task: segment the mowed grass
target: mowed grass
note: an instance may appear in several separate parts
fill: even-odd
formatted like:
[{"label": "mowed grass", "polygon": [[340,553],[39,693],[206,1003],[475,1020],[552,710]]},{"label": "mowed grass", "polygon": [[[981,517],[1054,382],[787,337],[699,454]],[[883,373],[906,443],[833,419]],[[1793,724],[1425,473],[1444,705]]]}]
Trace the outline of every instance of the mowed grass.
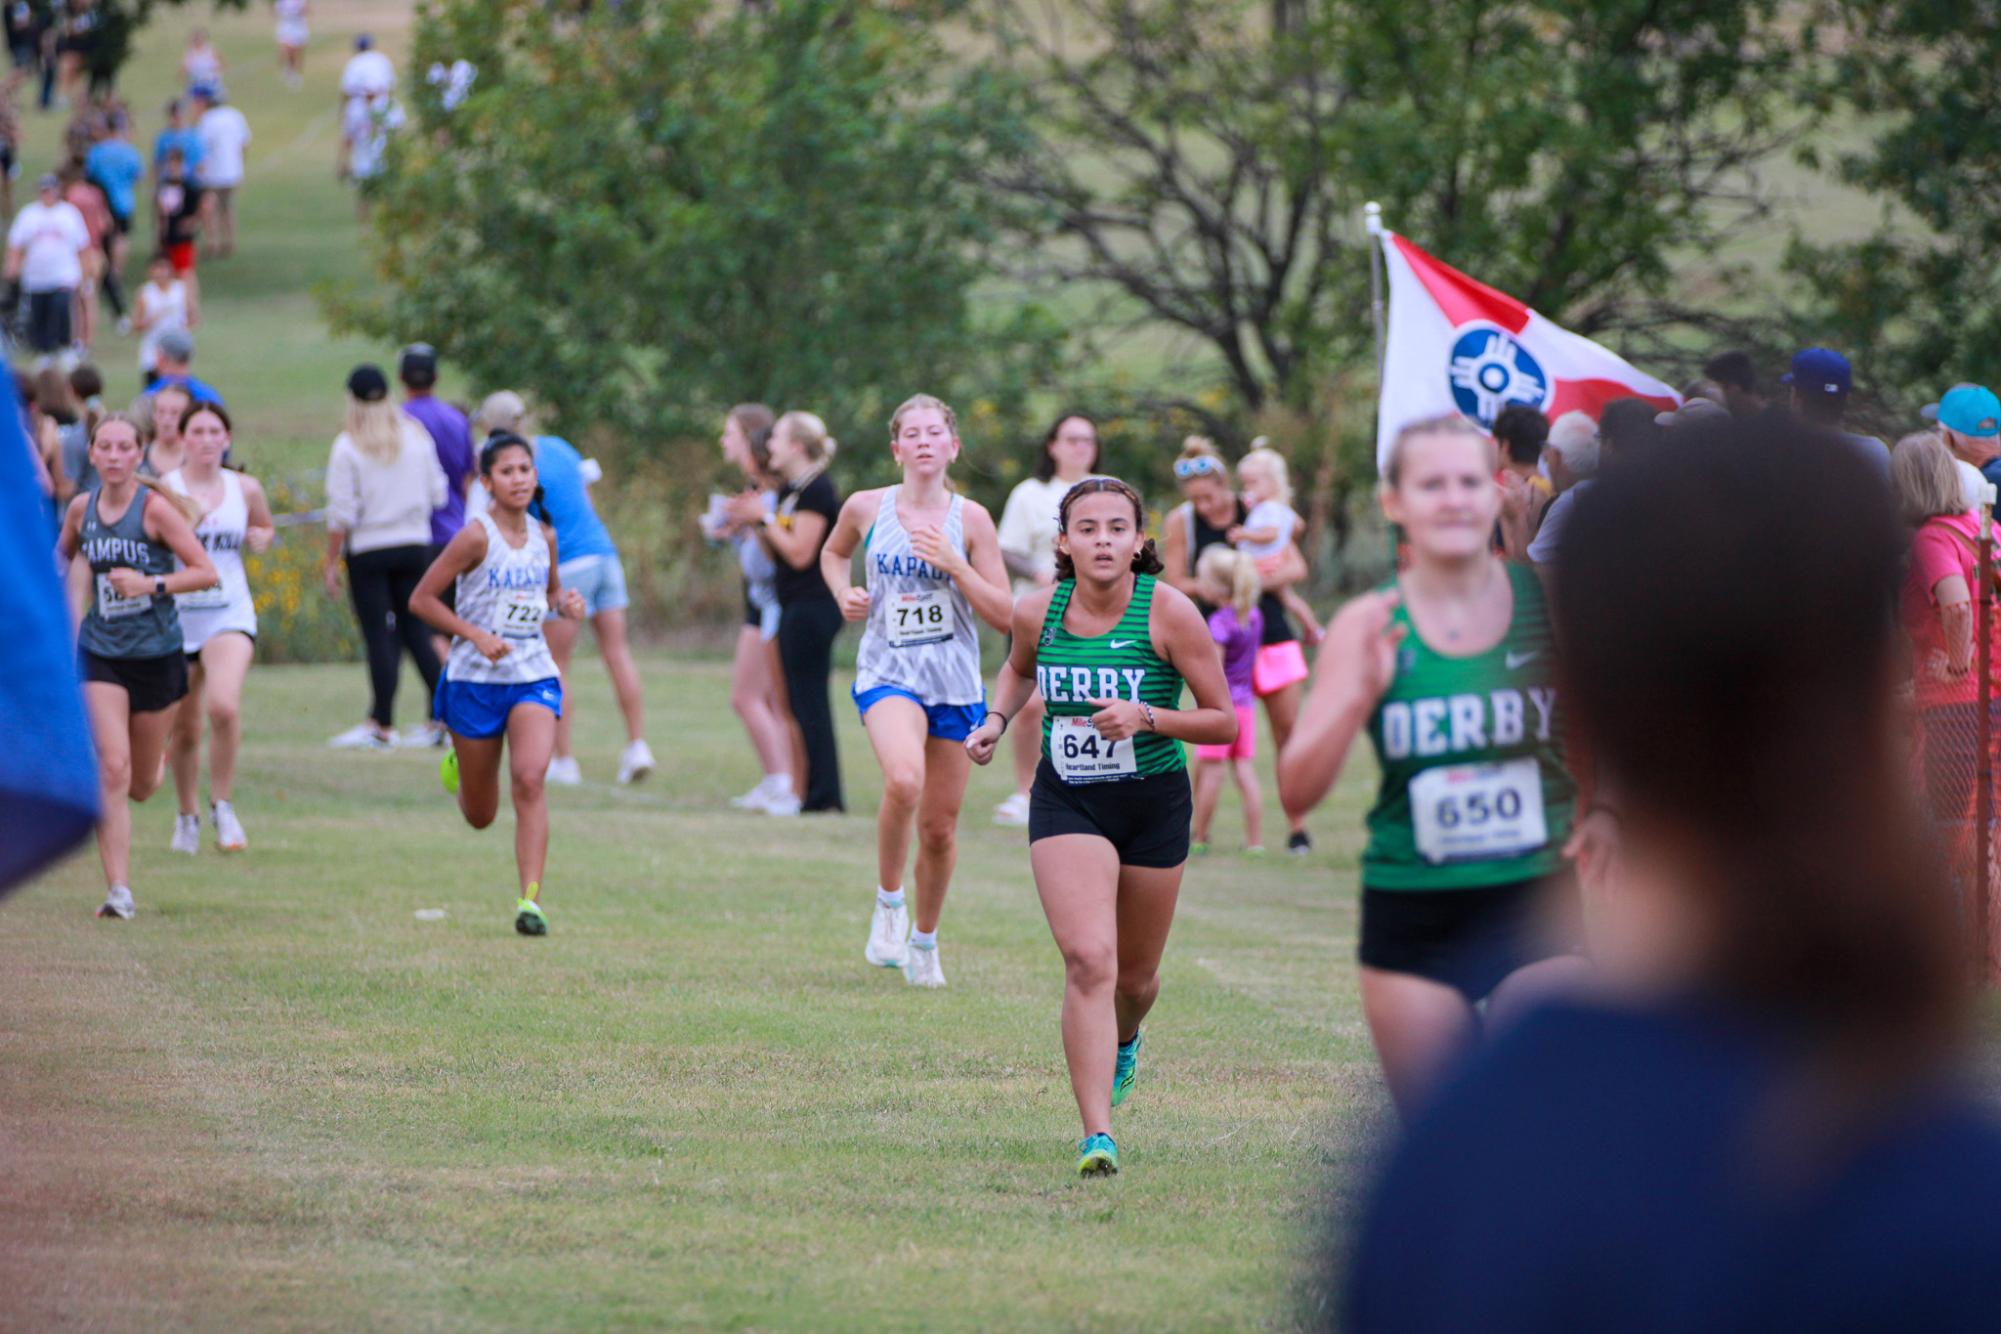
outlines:
[{"label": "mowed grass", "polygon": [[[1126,1172],[1086,1184],[1070,1176],[1077,1124],[1057,1037],[1061,971],[1029,878],[1024,834],[986,823],[1009,781],[1000,768],[975,772],[942,939],[949,989],[923,994],[860,958],[872,892],[876,767],[844,701],[841,736],[851,815],[781,821],[729,811],[725,800],[756,776],[718,664],[651,657],[644,664],[660,773],[637,790],[611,784],[618,737],[604,674],[588,659],[576,683],[586,787],[554,792],[548,939],[513,934],[512,813],[483,833],[467,829],[435,780],[435,753],[338,754],[322,742],[359,713],[361,667],[260,668],[251,675],[239,804],[253,843],[240,857],[170,855],[171,788],[136,812],[135,922],[92,921],[102,882],[89,847],[1,907],[0,1026],[0,1323],[455,1327],[1244,1327],[1294,1324],[1324,1208],[1351,1178],[1384,1108],[1355,997],[1353,860],[1365,774],[1353,774],[1315,825],[1324,850],[1307,860],[1214,854],[1189,870],[1137,1093],[1116,1118]],[[1234,798],[1226,798],[1217,844],[1240,843]]]}]

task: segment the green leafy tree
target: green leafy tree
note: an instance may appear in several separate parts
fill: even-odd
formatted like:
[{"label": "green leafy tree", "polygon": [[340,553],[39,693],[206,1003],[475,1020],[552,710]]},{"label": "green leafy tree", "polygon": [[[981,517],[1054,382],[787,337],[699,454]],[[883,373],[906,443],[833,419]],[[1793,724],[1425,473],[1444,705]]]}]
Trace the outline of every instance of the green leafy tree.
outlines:
[{"label": "green leafy tree", "polygon": [[2001,160],[2001,12],[1991,4],[1905,0],[1865,4],[1842,0],[1824,7],[1820,16],[1839,36],[1819,91],[1824,101],[1867,116],[1874,133],[1858,148],[1825,156],[1805,152],[1806,161],[1880,197],[1885,215],[1874,233],[1858,241],[1826,246],[1795,239],[1786,264],[1803,282],[1796,323],[1803,335],[1847,349],[1891,408],[1909,409],[1956,381],[2001,382]]},{"label": "green leafy tree", "polygon": [[[1697,302],[1677,274],[1686,257],[1711,255],[1770,216],[1755,168],[1794,137],[1812,113],[1789,111],[1783,88],[1803,56],[1778,0],[1591,0],[1566,4],[1449,0],[1423,6],[1368,0],[977,0],[979,23],[1017,84],[1034,135],[989,174],[996,196],[1008,201],[1026,280],[1106,295],[1106,328],[1136,322],[1171,334],[1193,354],[1147,398],[1210,421],[1216,433],[1239,441],[1271,413],[1292,423],[1292,450],[1306,473],[1340,492],[1374,480],[1368,445],[1373,363],[1363,202],[1380,199],[1389,226],[1577,329],[1660,359],[1689,326],[1721,328],[1720,298],[1731,276],[1718,268]],[[1227,393],[1220,407],[1199,391],[1219,384]]]},{"label": "green leafy tree", "polygon": [[977,383],[991,410],[997,397],[1018,408],[1046,361],[1052,330],[1031,304],[989,312],[973,299],[988,239],[976,163],[1008,129],[1004,113],[976,82],[959,83],[922,14],[844,0],[788,0],[731,10],[694,0],[557,12],[536,0],[447,0],[424,17],[413,68],[464,58],[478,70],[468,99],[448,111],[434,86],[421,85],[410,128],[393,144],[386,176],[371,185],[373,249],[388,291],[377,303],[334,302],[347,323],[390,338],[427,338],[486,386],[516,386],[555,410],[565,428],[640,444],[714,428],[726,405],[746,398],[819,411],[848,440],[886,438],[888,409],[918,389],[949,394]]}]

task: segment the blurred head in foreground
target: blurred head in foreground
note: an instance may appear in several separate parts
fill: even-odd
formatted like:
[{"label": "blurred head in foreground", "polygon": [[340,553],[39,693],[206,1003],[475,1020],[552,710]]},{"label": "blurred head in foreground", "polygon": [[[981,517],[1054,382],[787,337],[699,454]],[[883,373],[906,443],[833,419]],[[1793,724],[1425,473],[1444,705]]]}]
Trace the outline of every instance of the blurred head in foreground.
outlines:
[{"label": "blurred head in foreground", "polygon": [[1570,715],[1617,786],[1624,857],[1630,878],[1595,950],[1611,981],[1644,979],[1709,992],[1788,1026],[1846,1082],[1912,1075],[1956,1028],[1965,990],[1952,953],[1952,912],[1917,824],[1893,707],[1897,652],[1890,605],[1906,540],[1880,480],[1861,462],[1823,449],[1809,431],[1766,423],[1704,423],[1681,430],[1676,450],[1652,453],[1580,505],[1563,554],[1557,615]]},{"label": "blurred head in foreground", "polygon": [[1988,1111],[1950,1079],[1972,996],[1965,939],[1956,934],[1953,897],[1925,841],[1894,704],[1897,652],[1890,608],[1905,538],[1880,477],[1864,457],[1771,416],[1678,427],[1675,443],[1612,470],[1579,501],[1558,560],[1556,615],[1569,719],[1593,752],[1621,845],[1624,867],[1605,892],[1589,939],[1597,995],[1549,1003],[1479,1052],[1412,1122],[1361,1224],[1342,1298],[1344,1329],[1700,1329],[1968,1328],[1990,1324],[2001,1286],[1977,1256],[2001,1253],[2001,1138]]}]

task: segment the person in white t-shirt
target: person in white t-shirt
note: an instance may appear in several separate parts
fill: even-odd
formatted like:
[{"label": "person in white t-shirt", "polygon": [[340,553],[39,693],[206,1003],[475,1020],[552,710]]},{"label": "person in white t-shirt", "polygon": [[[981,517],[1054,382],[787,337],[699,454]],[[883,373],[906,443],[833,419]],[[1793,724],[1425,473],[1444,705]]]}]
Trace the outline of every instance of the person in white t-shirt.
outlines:
[{"label": "person in white t-shirt", "polygon": [[[1017,599],[1054,582],[1056,540],[1059,529],[1058,513],[1063,495],[1098,468],[1099,443],[1094,420],[1080,412],[1069,412],[1057,418],[1045,437],[1032,476],[1017,484],[1010,494],[997,529],[998,544]],[[1040,753],[1043,700],[1036,693],[1017,716],[1012,755],[1017,789],[994,810],[995,824],[1024,827],[1028,821],[1030,791]]]},{"label": "person in white t-shirt", "polygon": [[281,76],[289,88],[298,89],[303,84],[303,55],[310,38],[309,23],[309,0],[273,0],[276,19],[276,37],[279,53]]},{"label": "person in white t-shirt", "polygon": [[[1237,466],[1238,488],[1249,508],[1244,524],[1226,534],[1233,547],[1257,563],[1261,577],[1271,573],[1304,526],[1300,515],[1292,508],[1292,490],[1285,458],[1259,437]],[[1310,605],[1294,585],[1284,585],[1277,595],[1308,647],[1318,643],[1323,629]]]},{"label": "person in white t-shirt", "polygon": [[365,220],[368,208],[368,185],[381,171],[390,136],[406,122],[401,104],[386,93],[354,105],[350,110],[349,141],[351,146],[348,175],[361,188],[357,195],[357,215]]},{"label": "person in white t-shirt", "polygon": [[356,144],[356,135],[365,129],[366,117],[361,114],[375,99],[387,100],[396,87],[395,69],[388,56],[374,48],[372,37],[364,32],[355,38],[355,52],[344,67],[339,86],[339,101],[342,131],[337,174],[346,180],[352,172],[352,157]]},{"label": "person in white t-shirt", "polygon": [[137,361],[145,383],[150,387],[157,367],[159,342],[168,332],[187,332],[199,323],[198,309],[186,283],[175,275],[171,261],[164,255],[155,255],[148,263],[148,280],[135,294],[133,328],[141,337]]},{"label": "person in white t-shirt", "polygon": [[18,283],[29,302],[28,332],[30,345],[39,355],[38,368],[71,347],[74,292],[83,282],[87,266],[95,261],[95,249],[81,212],[61,198],[59,178],[50,173],[39,180],[37,198],[20,210],[8,232],[4,269],[6,280]]},{"label": "person in white t-shirt", "polygon": [[226,104],[224,94],[215,87],[199,87],[192,94],[196,134],[202,148],[196,169],[196,178],[204,193],[206,253],[211,257],[226,257],[233,253],[235,240],[233,197],[244,177],[245,151],[253,136],[247,120],[239,110]]}]

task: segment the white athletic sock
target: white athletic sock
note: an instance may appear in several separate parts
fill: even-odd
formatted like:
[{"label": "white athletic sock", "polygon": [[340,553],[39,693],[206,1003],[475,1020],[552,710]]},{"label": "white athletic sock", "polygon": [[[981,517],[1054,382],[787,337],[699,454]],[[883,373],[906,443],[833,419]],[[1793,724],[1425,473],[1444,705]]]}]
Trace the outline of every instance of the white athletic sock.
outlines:
[{"label": "white athletic sock", "polygon": [[914,930],[909,938],[909,944],[919,949],[936,949],[936,931],[926,932]]},{"label": "white athletic sock", "polygon": [[892,894],[878,885],[877,894],[878,902],[881,906],[892,909],[903,907],[905,900],[904,892],[900,889]]},{"label": "white athletic sock", "polygon": [[790,791],[792,785],[790,773],[786,771],[775,771],[766,774],[762,782],[768,788]]}]

